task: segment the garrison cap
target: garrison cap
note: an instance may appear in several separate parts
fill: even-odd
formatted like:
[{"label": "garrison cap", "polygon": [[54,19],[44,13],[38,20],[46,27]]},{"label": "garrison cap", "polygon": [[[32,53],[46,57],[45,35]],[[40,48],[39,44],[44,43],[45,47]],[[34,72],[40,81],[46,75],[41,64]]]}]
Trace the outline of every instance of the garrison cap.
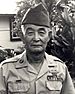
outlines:
[{"label": "garrison cap", "polygon": [[27,11],[24,16],[22,20],[22,25],[28,24],[32,24],[42,26],[50,27],[50,23],[49,14],[47,10],[43,4],[41,3],[40,3],[34,7],[32,7],[29,9]]}]

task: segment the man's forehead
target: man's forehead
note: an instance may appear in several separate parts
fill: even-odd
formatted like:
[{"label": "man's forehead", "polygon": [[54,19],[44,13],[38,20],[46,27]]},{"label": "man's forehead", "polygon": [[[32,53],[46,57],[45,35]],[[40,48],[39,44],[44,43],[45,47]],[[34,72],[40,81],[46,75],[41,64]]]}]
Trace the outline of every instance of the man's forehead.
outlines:
[{"label": "man's forehead", "polygon": [[22,25],[22,31],[24,35],[29,27],[30,28],[37,30],[42,28],[43,29],[47,31],[48,32],[52,31],[51,32],[53,31],[49,28],[45,26],[40,25],[42,26],[30,24],[24,24],[26,25]]},{"label": "man's forehead", "polygon": [[40,25],[42,26],[30,24],[26,24],[25,26],[24,24],[24,29],[30,28],[34,29],[38,29],[43,28],[44,29],[48,29],[48,27],[44,26]]}]

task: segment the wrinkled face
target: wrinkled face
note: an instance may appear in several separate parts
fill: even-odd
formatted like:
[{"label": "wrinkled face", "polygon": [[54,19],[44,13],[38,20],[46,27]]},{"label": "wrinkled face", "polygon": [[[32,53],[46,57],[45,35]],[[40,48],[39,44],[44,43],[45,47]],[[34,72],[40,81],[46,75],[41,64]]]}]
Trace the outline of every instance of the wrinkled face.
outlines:
[{"label": "wrinkled face", "polygon": [[24,38],[24,42],[26,46],[26,50],[34,53],[39,52],[45,51],[47,44],[50,38],[49,33],[49,28],[42,26],[40,26],[28,24],[28,25],[25,26],[24,33],[25,31]]}]

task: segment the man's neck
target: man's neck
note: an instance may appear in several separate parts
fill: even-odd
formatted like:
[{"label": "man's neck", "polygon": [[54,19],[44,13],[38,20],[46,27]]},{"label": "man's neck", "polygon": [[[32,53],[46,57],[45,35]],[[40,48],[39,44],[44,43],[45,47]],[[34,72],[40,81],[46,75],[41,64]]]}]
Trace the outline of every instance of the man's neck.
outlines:
[{"label": "man's neck", "polygon": [[31,64],[33,63],[36,64],[34,63],[38,64],[44,61],[44,58],[45,52],[38,53],[34,53],[26,52],[28,62]]}]

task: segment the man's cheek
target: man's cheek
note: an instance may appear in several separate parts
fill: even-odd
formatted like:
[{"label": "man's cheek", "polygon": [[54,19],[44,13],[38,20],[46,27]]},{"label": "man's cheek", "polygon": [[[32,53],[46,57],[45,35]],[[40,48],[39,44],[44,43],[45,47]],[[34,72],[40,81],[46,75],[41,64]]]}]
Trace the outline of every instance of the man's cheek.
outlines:
[{"label": "man's cheek", "polygon": [[47,43],[49,41],[48,37],[47,37],[43,39],[43,43]]}]

